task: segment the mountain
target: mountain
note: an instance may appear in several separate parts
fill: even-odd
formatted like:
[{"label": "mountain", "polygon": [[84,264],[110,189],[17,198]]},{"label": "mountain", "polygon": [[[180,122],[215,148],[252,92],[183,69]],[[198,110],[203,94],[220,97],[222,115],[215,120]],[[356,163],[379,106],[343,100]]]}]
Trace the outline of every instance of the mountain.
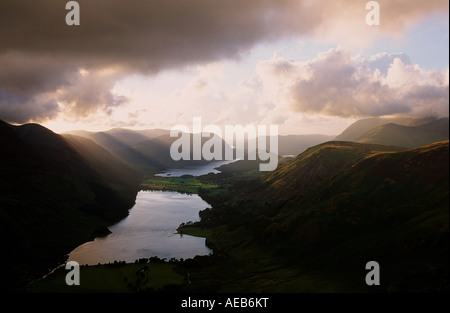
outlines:
[{"label": "mountain", "polygon": [[401,147],[377,145],[363,145],[351,142],[329,142],[312,147],[307,150],[292,161],[282,164],[276,171],[268,173],[263,177],[264,182],[269,185],[271,190],[289,190],[295,193],[306,189],[320,182],[325,179],[351,167],[363,159],[371,155],[386,152],[400,151],[405,149]]},{"label": "mountain", "polygon": [[14,288],[47,271],[49,267],[58,263],[64,255],[83,242],[92,239],[94,235],[104,231],[107,226],[126,216],[134,203],[139,183],[134,172],[121,161],[116,158],[107,151],[90,140],[75,136],[64,137],[36,124],[28,124],[15,127],[0,120],[0,238],[3,247],[8,253],[8,257],[3,257],[0,262],[5,272],[3,279],[5,289]]},{"label": "mountain", "polygon": [[[279,213],[272,217],[272,222],[260,234],[260,240],[289,242],[297,248],[299,259],[316,253],[314,266],[321,264],[328,270],[347,272],[347,280],[356,284],[358,278],[354,270],[360,268],[368,261],[375,260],[381,264],[383,269],[384,291],[436,291],[448,289],[449,266],[448,241],[449,200],[448,195],[448,157],[449,147],[447,141],[412,150],[390,153],[375,154],[359,161],[350,168],[330,177],[306,191],[300,193],[288,202]],[[322,258],[332,260],[324,263]],[[275,229],[270,225],[278,225]]]},{"label": "mountain", "polygon": [[[146,130],[131,130],[119,128],[103,132],[71,131],[63,135],[76,135],[91,139],[96,143],[104,148],[131,167],[140,174],[142,179],[161,171],[171,168],[177,168],[207,163],[205,160],[194,161],[192,156],[193,146],[192,134],[190,134],[190,152],[191,160],[173,161],[170,155],[170,148],[177,138],[170,137],[170,131],[160,129]],[[288,135],[288,136],[278,136],[278,155],[283,156],[295,156],[304,151],[308,148],[327,141],[331,140],[336,136],[318,135]],[[224,140],[218,138],[222,143],[222,159],[225,160],[225,148],[227,145]],[[247,158],[249,141],[247,139],[244,144],[244,158]],[[202,146],[209,138],[202,137]]]},{"label": "mountain", "polygon": [[[217,282],[219,277],[223,279],[222,286],[243,286],[244,290],[269,291],[273,290],[294,292],[308,290],[319,290],[332,291],[369,292],[377,291],[390,292],[443,292],[449,289],[449,193],[449,141],[443,141],[413,149],[347,142],[329,142],[309,149],[293,160],[285,162],[276,171],[262,175],[253,181],[234,185],[218,195],[205,196],[214,207],[201,212],[202,220],[199,225],[215,228],[209,240],[222,248],[230,257],[221,264],[230,264],[238,251],[253,255],[252,268],[260,268],[260,272],[249,275],[241,272],[241,277],[230,277],[229,281],[215,270],[220,264],[210,268],[210,282]],[[381,266],[381,286],[373,288],[365,284],[365,263],[376,260]]]},{"label": "mountain", "polygon": [[108,131],[102,132],[73,131],[64,134],[64,136],[71,135],[75,135],[84,137],[90,139],[100,146],[107,150],[117,158],[121,160],[136,171],[143,178],[149,175],[152,175],[172,164],[170,156],[170,146],[175,139],[169,138],[169,131],[160,129],[136,131],[132,130],[116,128]]},{"label": "mountain", "polygon": [[80,130],[76,131],[72,131],[64,133],[63,135],[75,135],[87,138],[92,140],[99,145],[103,147],[109,151],[113,153],[117,150],[131,147],[142,142],[159,137],[160,136],[169,134],[168,130],[157,129],[151,130],[140,130],[138,131],[120,128],[116,128],[103,132],[91,132]]},{"label": "mountain", "polygon": [[[101,146],[130,167],[134,169],[142,179],[169,168],[177,168],[207,163],[207,160],[193,160],[193,135],[189,133],[190,139],[190,160],[186,160],[174,161],[170,154],[170,149],[172,145],[178,138],[170,137],[170,132],[162,129],[142,130],[137,131],[124,129],[114,129],[104,132],[98,132],[74,131],[63,134],[64,136],[71,135],[81,136],[92,140],[97,144]],[[217,139],[222,143],[222,159],[225,159],[225,150],[226,144],[221,138]],[[211,138],[202,136],[201,145],[202,145]]]},{"label": "mountain", "polygon": [[118,195],[122,194],[124,198],[123,202],[130,203],[134,203],[135,197],[136,185],[141,182],[138,173],[128,166],[121,160],[102,147],[98,145],[91,140],[82,137],[71,135],[64,135],[63,138],[88,164],[91,170],[95,171],[102,181],[102,184],[108,187]]},{"label": "mountain", "polygon": [[[379,153],[400,151],[407,150],[403,147],[376,145],[367,145],[351,142],[345,142],[331,141],[309,148],[292,160],[281,162],[276,170],[262,175],[260,179],[251,183],[245,183],[246,186],[237,185],[233,190],[233,198],[237,198],[243,201],[251,201],[251,199],[258,199],[262,202],[266,200],[275,199],[282,201],[295,195],[303,192],[312,186],[338,173],[351,167],[368,156]],[[221,167],[227,172],[226,168],[234,164]]]},{"label": "mountain", "polygon": [[170,155],[170,148],[172,144],[177,138],[172,138],[168,135],[161,135],[161,136],[143,141],[130,146],[115,150],[114,153],[120,158],[130,164],[139,171],[141,171],[145,173],[154,174],[165,169],[173,167],[177,167],[177,163],[173,161]]},{"label": "mountain", "polygon": [[361,135],[356,141],[362,143],[384,144],[401,146],[413,148],[432,143],[449,139],[449,118],[443,118],[418,126],[404,126],[391,123],[382,125],[374,128]]},{"label": "mountain", "polygon": [[359,120],[351,125],[335,138],[336,141],[357,141],[359,137],[360,137],[367,132],[379,126],[392,123],[405,126],[418,126],[427,123],[435,119],[433,118],[370,118],[366,119]]}]

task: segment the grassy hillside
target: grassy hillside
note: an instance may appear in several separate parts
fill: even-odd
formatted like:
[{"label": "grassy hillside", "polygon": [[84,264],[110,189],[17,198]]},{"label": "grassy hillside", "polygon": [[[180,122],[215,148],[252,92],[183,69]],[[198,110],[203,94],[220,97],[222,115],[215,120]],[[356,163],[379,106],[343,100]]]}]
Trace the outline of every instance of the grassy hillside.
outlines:
[{"label": "grassy hillside", "polygon": [[[222,291],[275,291],[288,292],[311,291],[341,291],[386,292],[407,291],[432,292],[449,290],[448,225],[449,218],[448,177],[448,141],[409,150],[399,151],[363,144],[331,143],[312,148],[271,174],[263,175],[257,183],[231,188],[217,201],[212,200],[213,208],[201,212],[202,220],[196,227],[210,227],[213,233],[207,240],[228,256],[211,266],[195,269],[195,273],[203,283]],[[380,287],[369,287],[364,282],[366,263],[373,260],[380,263],[382,274]],[[303,164],[315,165],[317,169],[311,170]],[[300,177],[307,182],[296,181],[294,177]],[[280,196],[263,197],[264,194]]]},{"label": "grassy hillside", "polygon": [[362,145],[357,143],[347,142],[329,142],[312,147],[307,150],[292,161],[282,164],[275,172],[270,172],[261,178],[267,189],[276,190],[289,190],[293,192],[301,192],[325,179],[351,167],[358,162],[367,157],[378,153],[398,151],[404,150],[404,148],[392,146],[374,145]]}]

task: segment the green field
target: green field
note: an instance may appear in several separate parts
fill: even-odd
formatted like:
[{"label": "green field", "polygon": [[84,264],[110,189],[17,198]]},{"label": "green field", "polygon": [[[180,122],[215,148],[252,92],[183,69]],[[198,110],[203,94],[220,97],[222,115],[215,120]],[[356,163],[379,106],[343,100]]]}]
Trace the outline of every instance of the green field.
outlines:
[{"label": "green field", "polygon": [[154,176],[154,177],[147,179],[141,183],[140,188],[144,190],[160,190],[175,191],[183,193],[198,193],[202,189],[210,190],[219,188],[219,185],[213,183],[213,182],[201,180],[190,176],[186,177],[160,177]]},{"label": "green field", "polygon": [[45,279],[34,283],[28,286],[27,292],[39,292],[43,293],[52,292],[72,292],[76,293],[93,292],[155,292],[173,289],[181,288],[185,281],[183,272],[174,264],[170,263],[154,263],[142,264],[137,263],[133,264],[104,265],[90,266],[80,266],[80,286],[68,286],[65,281],[65,277],[70,271],[63,268],[59,269]]},{"label": "green field", "polygon": [[210,237],[213,233],[213,230],[208,228],[199,227],[193,226],[188,226],[190,225],[185,226],[184,223],[177,229],[178,232],[184,234],[182,235],[187,235],[197,237],[206,238]]}]

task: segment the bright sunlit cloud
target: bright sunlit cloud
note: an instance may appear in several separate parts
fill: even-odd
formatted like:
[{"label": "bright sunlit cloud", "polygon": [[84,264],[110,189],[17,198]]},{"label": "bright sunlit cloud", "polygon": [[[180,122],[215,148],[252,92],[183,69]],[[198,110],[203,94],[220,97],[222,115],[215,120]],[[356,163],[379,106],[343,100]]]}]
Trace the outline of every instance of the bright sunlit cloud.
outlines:
[{"label": "bright sunlit cloud", "polygon": [[0,38],[4,48],[0,54],[0,119],[13,123],[38,122],[58,132],[80,129],[98,131],[118,127],[135,129],[156,128],[168,129],[177,124],[191,124],[193,116],[200,116],[207,124],[279,124],[280,134],[338,134],[356,119],[374,116],[448,116],[448,2],[440,0],[424,1],[380,0],[381,26],[368,26],[365,21],[367,12],[364,1],[353,0],[331,1],[285,0],[270,1],[248,0],[244,1],[174,0],[131,1],[127,2],[112,0],[106,8],[99,2],[79,1],[83,14],[81,26],[70,29],[50,13],[56,1],[44,0],[46,5],[33,7],[34,11],[24,10],[22,1],[3,1],[0,5]]}]

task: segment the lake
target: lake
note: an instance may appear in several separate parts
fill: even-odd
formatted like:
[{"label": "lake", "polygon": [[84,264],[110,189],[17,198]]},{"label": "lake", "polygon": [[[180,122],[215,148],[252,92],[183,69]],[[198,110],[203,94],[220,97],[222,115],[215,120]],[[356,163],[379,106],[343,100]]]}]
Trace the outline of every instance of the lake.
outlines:
[{"label": "lake", "polygon": [[231,161],[222,161],[210,162],[206,164],[193,166],[191,167],[187,167],[176,169],[170,169],[154,176],[169,177],[180,177],[184,175],[188,175],[197,176],[205,175],[211,173],[217,174],[221,172],[215,168],[217,168],[223,165],[232,163],[237,160],[233,160]]},{"label": "lake", "polygon": [[175,192],[159,191],[140,191],[137,196],[135,205],[130,211],[129,217],[108,228],[113,232],[105,237],[99,237],[76,248],[69,255],[68,261],[75,261],[79,263],[92,265],[117,261],[133,262],[137,259],[156,256],[169,259],[192,258],[197,255],[208,255],[213,251],[205,246],[205,238],[176,234],[176,230],[181,223],[200,220],[197,212],[211,206],[197,195],[188,195]]},{"label": "lake", "polygon": [[[135,205],[130,211],[130,215],[118,223],[109,227],[112,233],[104,237],[99,237],[78,247],[71,252],[67,261],[75,261],[81,264],[95,265],[99,263],[105,263],[117,261],[133,262],[137,259],[155,256],[169,259],[192,258],[198,255],[209,255],[212,251],[205,244],[205,238],[201,238],[176,234],[176,230],[181,223],[199,220],[199,211],[211,206],[197,195],[188,195],[175,192],[161,191],[140,191],[137,196]],[[219,161],[195,166],[176,169],[170,169],[155,176],[172,177],[180,177],[184,175],[200,176],[210,173],[220,173],[216,168],[236,161]]]}]

